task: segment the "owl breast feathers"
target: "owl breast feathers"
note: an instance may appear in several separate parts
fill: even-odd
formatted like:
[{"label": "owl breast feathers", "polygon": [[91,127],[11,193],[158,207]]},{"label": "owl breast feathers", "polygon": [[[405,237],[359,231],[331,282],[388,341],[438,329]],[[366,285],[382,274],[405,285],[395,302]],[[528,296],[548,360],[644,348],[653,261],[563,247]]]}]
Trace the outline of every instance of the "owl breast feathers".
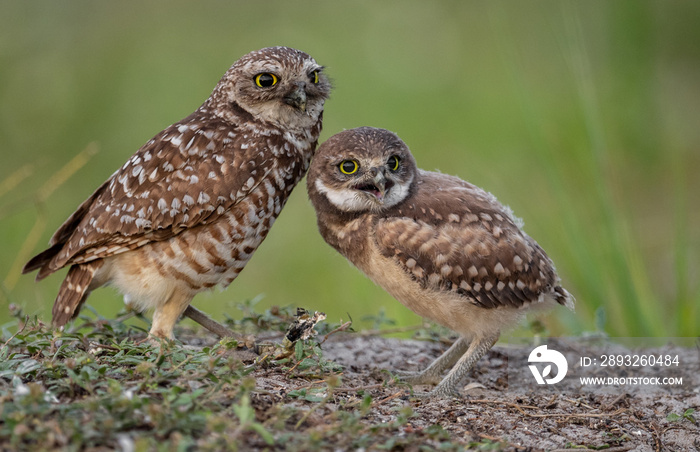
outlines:
[{"label": "owl breast feathers", "polygon": [[[538,244],[521,230],[519,221],[489,193],[456,177],[418,169],[408,147],[394,134],[386,130],[365,127],[345,131],[333,136],[320,147],[312,162],[307,181],[309,196],[316,211],[319,229],[325,240],[376,283],[417,314],[455,330],[466,340],[436,367],[451,366],[470,346],[475,348],[464,361],[472,362],[468,367],[461,366],[460,375],[491,346],[502,330],[516,322],[527,308],[558,303],[572,307],[572,299],[560,285],[552,262]],[[453,374],[450,381],[441,383],[439,392],[451,392],[459,375]]]},{"label": "owl breast feathers", "polygon": [[28,262],[23,272],[39,269],[38,280],[65,266],[71,267],[54,304],[54,323],[59,327],[75,316],[90,291],[105,284],[115,285],[125,296],[125,300],[141,308],[155,308],[152,335],[171,338],[174,323],[196,293],[218,284],[226,286],[238,275],[268,232],[294,187],[306,172],[321,130],[323,106],[330,92],[330,84],[320,65],[306,53],[286,47],[272,47],[249,53],[237,61],[223,76],[208,99],[192,114],[162,131],[144,145],[76,210],[52,237],[49,248]]}]

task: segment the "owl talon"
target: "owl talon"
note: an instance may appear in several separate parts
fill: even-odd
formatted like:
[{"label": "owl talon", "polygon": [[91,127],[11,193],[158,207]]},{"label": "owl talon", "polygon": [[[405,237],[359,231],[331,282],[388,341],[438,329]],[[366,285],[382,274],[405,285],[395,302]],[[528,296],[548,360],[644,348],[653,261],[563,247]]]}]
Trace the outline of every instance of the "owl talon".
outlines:
[{"label": "owl talon", "polygon": [[160,347],[168,347],[172,346],[175,342],[174,338],[168,338],[162,337],[157,335],[149,334],[149,336],[141,342],[148,341],[151,345],[157,348]]},{"label": "owl talon", "polygon": [[152,346],[156,348],[160,347],[171,341],[160,337],[149,334],[148,336],[133,343],[138,346],[148,343]]}]

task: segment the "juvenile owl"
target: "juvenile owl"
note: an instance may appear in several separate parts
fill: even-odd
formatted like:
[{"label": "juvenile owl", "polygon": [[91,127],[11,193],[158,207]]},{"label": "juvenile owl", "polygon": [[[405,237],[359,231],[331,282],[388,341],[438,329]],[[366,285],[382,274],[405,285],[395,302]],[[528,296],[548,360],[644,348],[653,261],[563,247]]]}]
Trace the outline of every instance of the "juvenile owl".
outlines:
[{"label": "juvenile owl", "polygon": [[337,133],[320,146],[312,162],[307,179],[308,194],[317,214],[318,227],[324,239],[370,278],[415,313],[456,331],[460,336],[453,346],[421,373],[404,373],[405,380],[414,384],[439,383],[430,394],[436,396],[457,395],[459,383],[471,368],[497,341],[502,330],[516,323],[529,308],[550,306],[558,303],[573,309],[573,299],[560,285],[552,263],[540,246],[520,229],[519,221],[489,193],[456,177],[418,169],[409,149],[399,137],[387,130],[364,127]]},{"label": "juvenile owl", "polygon": [[59,290],[53,309],[53,323],[60,327],[75,316],[91,291],[103,285],[112,285],[122,292],[126,302],[140,309],[154,309],[151,336],[172,339],[174,324],[197,293],[217,285],[228,286],[239,274],[267,234],[295,186],[306,173],[321,130],[323,108],[331,88],[321,66],[306,53],[287,47],[271,47],[249,53],[235,62],[218,83],[210,96],[195,112],[160,132],[143,146],[84,202],[77,209],[53,235],[49,248],[30,260],[23,269],[24,273],[39,269],[37,281],[66,266],[71,266]]}]

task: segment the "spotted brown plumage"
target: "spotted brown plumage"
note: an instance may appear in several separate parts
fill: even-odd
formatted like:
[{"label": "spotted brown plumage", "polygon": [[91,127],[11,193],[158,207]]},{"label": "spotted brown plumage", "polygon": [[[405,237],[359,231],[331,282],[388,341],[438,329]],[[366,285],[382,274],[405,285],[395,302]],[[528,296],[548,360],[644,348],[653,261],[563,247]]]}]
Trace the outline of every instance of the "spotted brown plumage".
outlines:
[{"label": "spotted brown plumage", "polygon": [[558,289],[558,281],[551,261],[538,244],[519,228],[510,214],[488,193],[455,177],[418,170],[416,183],[418,191],[431,194],[431,207],[424,207],[414,200],[410,200],[385,213],[386,217],[379,220],[376,225],[378,247],[383,255],[394,258],[411,277],[424,289],[456,292],[470,302],[484,308],[496,308],[502,306],[519,307],[525,304],[541,301],[539,297],[551,293],[555,300],[565,303],[567,297]]},{"label": "spotted brown plumage", "polygon": [[561,286],[552,262],[540,246],[522,230],[522,223],[491,194],[456,177],[418,169],[408,147],[394,134],[386,130],[363,127],[342,132],[330,138],[318,150],[311,165],[307,181],[309,196],[316,210],[319,229],[324,239],[375,282],[416,313],[457,331],[462,336],[450,350],[424,371],[407,378],[414,383],[434,382],[446,369],[453,368],[432,393],[436,395],[454,394],[458,382],[475,362],[494,344],[502,330],[517,322],[529,308],[550,306],[557,303],[573,308],[573,299]]},{"label": "spotted brown plumage", "polygon": [[71,266],[54,305],[54,323],[60,327],[77,314],[80,305],[91,290],[106,284],[114,285],[124,294],[126,301],[142,309],[155,308],[152,335],[171,338],[173,325],[196,293],[217,285],[227,286],[235,279],[267,234],[294,187],[306,172],[321,130],[323,106],[330,92],[330,84],[321,67],[306,53],[286,47],[272,47],[249,53],[237,61],[224,75],[209,98],[192,114],[162,131],[142,147],[80,206],[52,237],[49,248],[28,262],[23,272],[39,269],[37,279],[41,279],[61,268]]}]

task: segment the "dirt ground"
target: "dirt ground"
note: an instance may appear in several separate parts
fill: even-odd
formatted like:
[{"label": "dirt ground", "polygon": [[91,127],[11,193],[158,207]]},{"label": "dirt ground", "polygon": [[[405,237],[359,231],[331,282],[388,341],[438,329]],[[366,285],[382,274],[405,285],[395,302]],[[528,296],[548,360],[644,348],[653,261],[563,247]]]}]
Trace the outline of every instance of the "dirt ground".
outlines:
[{"label": "dirt ground", "polygon": [[[391,378],[387,370],[420,370],[447,349],[448,344],[411,340],[402,340],[353,334],[337,334],[322,346],[324,357],[344,366],[340,384],[321,406],[301,399],[289,399],[290,391],[325,387],[325,381],[293,380],[273,368],[255,370],[257,395],[253,400],[259,407],[268,404],[288,403],[298,409],[308,407],[309,415],[302,422],[308,428],[326,422],[330,413],[361,403],[360,389],[373,398],[363,420],[371,424],[391,423],[408,408],[411,415],[401,429],[392,433],[400,435],[428,429],[438,423],[449,435],[449,442],[471,447],[477,450],[552,451],[576,448],[616,451],[700,451],[700,428],[697,420],[700,409],[700,398],[697,371],[691,377],[695,389],[678,395],[671,392],[622,392],[618,389],[606,393],[581,391],[576,385],[577,379],[571,378],[569,388],[563,380],[555,392],[509,387],[507,374],[508,350],[498,345],[479,361],[462,391],[463,399],[433,399],[411,398],[409,387],[387,383]],[[698,370],[698,350],[684,349],[685,361],[695,360],[686,367]],[[439,447],[439,441],[434,440],[425,444],[415,444],[415,449]],[[672,413],[681,415],[689,410],[692,415],[675,420],[666,418]],[[426,391],[431,387],[415,387],[415,391]]]},{"label": "dirt ground", "polygon": [[[391,371],[424,369],[450,346],[450,339],[431,329],[415,330],[416,337],[430,340],[387,339],[367,331],[345,332],[350,323],[325,327],[314,339],[298,341],[287,348],[279,345],[291,315],[277,310],[249,318],[257,327],[258,344],[267,343],[260,356],[242,346],[253,336],[241,341],[224,340],[198,329],[179,328],[178,337],[183,343],[148,344],[145,330],[116,322],[86,320],[76,331],[57,334],[41,322],[24,323],[3,345],[4,361],[0,359],[0,450],[205,450],[374,451],[468,450],[551,451],[578,449],[617,451],[700,451],[700,340],[679,338],[664,344],[623,344],[620,338],[583,337],[520,341],[506,337],[474,366],[457,399],[415,397],[432,389],[428,386],[411,387],[400,381]],[[581,376],[608,377],[632,378],[683,377],[683,386],[626,385],[601,387],[582,384]],[[678,364],[649,365],[587,366],[581,356],[593,361],[613,356],[638,356],[664,360],[678,356]],[[304,315],[295,317],[294,326],[307,325],[306,333],[315,325]],[[542,379],[560,380],[538,386],[532,364]],[[243,323],[233,326],[244,332]]]}]

